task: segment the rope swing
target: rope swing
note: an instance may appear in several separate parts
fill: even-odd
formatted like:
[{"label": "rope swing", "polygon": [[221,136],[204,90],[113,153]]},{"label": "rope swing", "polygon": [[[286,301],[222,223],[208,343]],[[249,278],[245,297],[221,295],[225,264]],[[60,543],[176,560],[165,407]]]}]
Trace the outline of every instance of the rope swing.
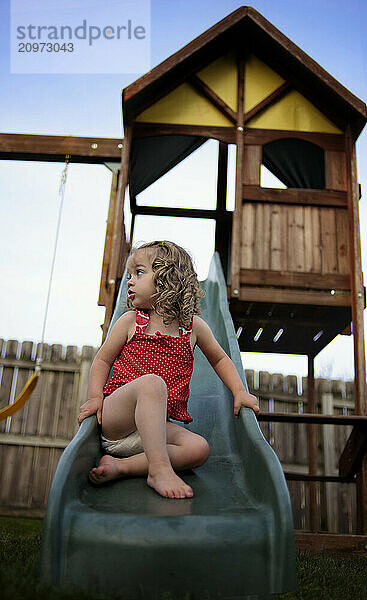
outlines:
[{"label": "rope swing", "polygon": [[[56,232],[53,255],[49,280],[48,290],[44,318],[43,323],[41,344],[43,345],[44,341],[49,304],[56,256],[58,242],[62,215],[64,201],[65,189],[67,178],[70,156],[68,153],[65,157],[65,165],[61,175],[58,194],[60,198],[60,202],[57,227]],[[35,372],[30,378],[22,390],[12,403],[0,410],[0,421],[10,417],[23,407],[32,394],[36,387],[40,376],[42,362],[42,358],[37,358],[36,363]]]}]

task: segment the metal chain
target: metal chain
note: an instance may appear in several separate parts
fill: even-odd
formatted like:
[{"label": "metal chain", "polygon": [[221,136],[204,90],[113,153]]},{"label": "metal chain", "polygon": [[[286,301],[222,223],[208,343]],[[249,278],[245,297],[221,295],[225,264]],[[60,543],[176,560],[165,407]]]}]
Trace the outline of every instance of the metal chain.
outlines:
[{"label": "metal chain", "polygon": [[[46,325],[51,291],[56,255],[58,242],[61,222],[64,201],[65,191],[65,187],[67,179],[68,169],[70,159],[70,155],[68,153],[65,157],[65,164],[64,168],[62,172],[58,191],[60,199],[60,203],[54,248],[49,281],[48,289],[45,312],[42,331],[41,344],[43,344],[45,335]],[[37,359],[37,363],[36,370],[40,371],[40,364],[43,359]]]}]

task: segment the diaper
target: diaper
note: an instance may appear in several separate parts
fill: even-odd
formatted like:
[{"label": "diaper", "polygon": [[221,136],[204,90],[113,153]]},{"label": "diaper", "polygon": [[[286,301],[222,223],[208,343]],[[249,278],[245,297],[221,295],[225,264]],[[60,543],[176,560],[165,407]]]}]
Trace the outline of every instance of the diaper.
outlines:
[{"label": "diaper", "polygon": [[107,453],[117,457],[127,457],[135,455],[145,451],[144,450],[139,432],[137,430],[120,440],[109,440],[101,434],[101,444],[103,448]]}]

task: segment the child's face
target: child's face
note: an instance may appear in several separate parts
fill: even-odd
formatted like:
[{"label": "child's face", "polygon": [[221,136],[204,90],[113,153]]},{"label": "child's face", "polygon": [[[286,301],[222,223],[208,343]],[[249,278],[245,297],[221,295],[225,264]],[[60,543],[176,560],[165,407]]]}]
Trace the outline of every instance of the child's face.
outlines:
[{"label": "child's face", "polygon": [[153,308],[151,301],[151,296],[157,292],[153,282],[154,275],[151,264],[151,258],[149,254],[146,250],[138,250],[127,260],[128,282],[128,298],[134,308],[149,309]]}]

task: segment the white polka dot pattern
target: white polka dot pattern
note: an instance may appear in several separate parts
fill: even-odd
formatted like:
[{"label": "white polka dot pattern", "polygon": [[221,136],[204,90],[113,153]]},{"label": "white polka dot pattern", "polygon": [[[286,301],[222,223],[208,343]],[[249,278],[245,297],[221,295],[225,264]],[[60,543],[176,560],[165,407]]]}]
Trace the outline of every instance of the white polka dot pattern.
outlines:
[{"label": "white polka dot pattern", "polygon": [[189,396],[189,384],[193,369],[193,355],[190,343],[190,336],[192,329],[192,319],[189,329],[184,329],[180,324],[179,337],[158,333],[146,335],[145,330],[149,322],[149,314],[137,309],[136,314],[136,327],[134,335],[125,345],[113,366],[113,375],[103,388],[104,395],[108,396],[117,388],[145,374],[154,374],[162,377],[166,384],[168,392],[167,407],[168,414],[174,419],[187,423],[191,422],[192,418],[187,411],[187,404]]}]

